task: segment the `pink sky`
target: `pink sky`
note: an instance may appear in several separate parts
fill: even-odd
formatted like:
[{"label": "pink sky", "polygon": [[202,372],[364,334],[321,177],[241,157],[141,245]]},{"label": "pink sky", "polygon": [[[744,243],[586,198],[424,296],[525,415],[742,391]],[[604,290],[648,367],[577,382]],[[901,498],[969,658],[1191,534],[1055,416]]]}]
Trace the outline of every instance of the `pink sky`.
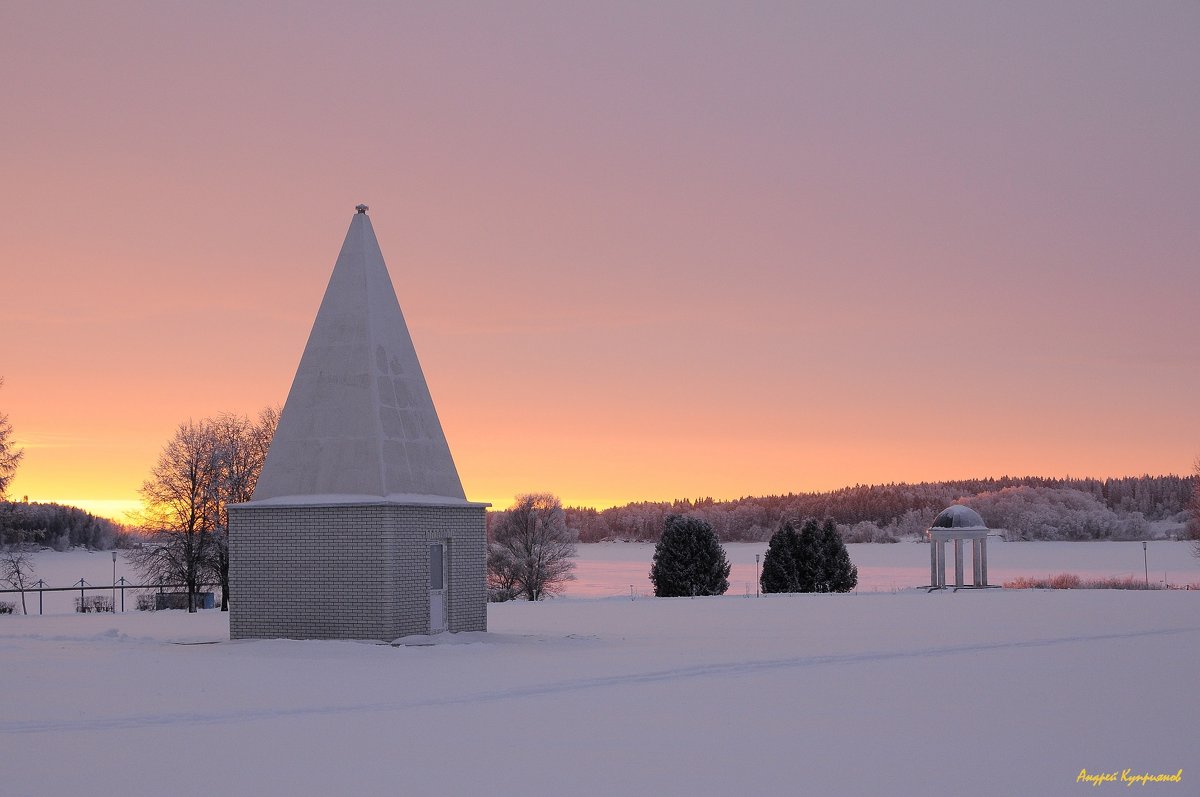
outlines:
[{"label": "pink sky", "polygon": [[551,490],[571,504],[828,489],[846,484],[1008,474],[1091,475],[1186,472],[1200,449],[1200,146],[1200,6],[1192,3],[684,3],[332,4],[7,3],[1,8],[0,259],[4,289],[0,401],[28,455],[9,493],[115,510],[129,503],[175,425],[185,419],[282,403],[355,203],[367,202],[469,497],[505,505],[516,492]]}]

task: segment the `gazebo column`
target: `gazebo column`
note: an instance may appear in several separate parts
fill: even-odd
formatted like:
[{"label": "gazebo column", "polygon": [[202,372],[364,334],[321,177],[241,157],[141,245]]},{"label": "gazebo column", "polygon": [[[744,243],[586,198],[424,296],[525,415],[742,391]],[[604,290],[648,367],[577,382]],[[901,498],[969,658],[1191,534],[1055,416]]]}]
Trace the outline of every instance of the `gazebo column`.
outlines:
[{"label": "gazebo column", "polygon": [[963,587],[963,552],[962,539],[956,537],[953,541],[954,545],[955,585],[956,589]]},{"label": "gazebo column", "polygon": [[938,575],[936,585],[943,588],[946,584],[945,541],[937,541],[935,544],[937,559],[937,567]]},{"label": "gazebo column", "polygon": [[985,535],[980,541],[980,559],[981,581],[981,586],[987,586],[988,582],[987,565],[987,539]]},{"label": "gazebo column", "polygon": [[939,586],[938,575],[938,555],[937,557],[938,542],[931,539],[930,550],[930,566],[931,570],[930,583],[931,588],[935,588]]},{"label": "gazebo column", "polygon": [[973,586],[977,587],[983,586],[981,579],[981,541],[978,539],[972,539]]}]

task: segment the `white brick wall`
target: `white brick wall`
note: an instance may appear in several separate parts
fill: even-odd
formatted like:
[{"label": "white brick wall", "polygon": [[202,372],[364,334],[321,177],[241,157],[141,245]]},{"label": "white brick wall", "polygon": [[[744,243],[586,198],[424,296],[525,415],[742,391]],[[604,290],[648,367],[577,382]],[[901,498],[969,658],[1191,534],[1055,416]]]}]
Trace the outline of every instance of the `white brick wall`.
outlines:
[{"label": "white brick wall", "polygon": [[230,508],[230,638],[351,638],[391,640],[405,635],[429,632],[429,542],[441,540],[448,544],[447,614],[450,631],[486,630],[486,570],[485,508],[477,507],[406,505],[383,503],[321,506],[236,506]]}]

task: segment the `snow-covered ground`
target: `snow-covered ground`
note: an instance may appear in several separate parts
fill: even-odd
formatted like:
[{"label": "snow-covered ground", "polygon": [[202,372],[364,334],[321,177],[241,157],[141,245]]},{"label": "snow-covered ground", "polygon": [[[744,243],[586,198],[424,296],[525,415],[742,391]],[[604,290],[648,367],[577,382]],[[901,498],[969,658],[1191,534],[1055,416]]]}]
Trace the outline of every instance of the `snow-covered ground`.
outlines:
[{"label": "snow-covered ground", "polygon": [[1067,795],[1090,789],[1075,781],[1081,771],[1184,772],[1182,784],[1150,784],[1155,794],[1196,794],[1200,761],[1194,739],[1200,707],[1193,670],[1200,647],[1200,592],[996,591],[957,594],[916,592],[689,599],[574,599],[489,606],[489,634],[443,635],[443,645],[400,647],[353,642],[228,641],[226,616],[216,611],[0,617],[4,704],[0,730],[5,795],[125,792],[132,795],[537,794],[813,794],[852,795],[945,793]]},{"label": "snow-covered ground", "polygon": [[[397,647],[358,642],[228,641],[227,616],[215,611],[0,617],[0,672],[4,673],[0,741],[3,795],[61,794],[118,790],[130,794],[667,794],[918,794],[961,791],[981,795],[1063,795],[1124,788],[1076,783],[1079,772],[1183,773],[1182,784],[1149,784],[1154,794],[1197,794],[1200,760],[1194,740],[1200,708],[1193,667],[1200,650],[1200,591],[1001,591],[930,594],[890,590],[876,593],[745,597],[740,590],[711,599],[577,598],[489,606],[490,634],[444,635],[433,646]],[[1060,549],[1077,551],[1045,569],[1087,571],[1128,554],[1103,554],[1111,544],[1030,544],[1040,563]],[[922,545],[854,546],[859,567],[922,568]],[[109,554],[40,555],[39,568],[96,566],[88,580],[112,574]],[[581,564],[621,561],[640,568],[637,546],[587,546]],[[995,555],[1016,558],[1012,544],[998,544]]]}]

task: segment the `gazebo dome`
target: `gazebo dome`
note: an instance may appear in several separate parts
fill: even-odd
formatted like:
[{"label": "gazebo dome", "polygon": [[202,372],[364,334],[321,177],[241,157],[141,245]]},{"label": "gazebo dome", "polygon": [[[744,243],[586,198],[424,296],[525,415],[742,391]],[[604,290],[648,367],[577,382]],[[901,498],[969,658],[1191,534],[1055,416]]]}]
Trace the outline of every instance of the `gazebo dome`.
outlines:
[{"label": "gazebo dome", "polygon": [[981,516],[974,510],[964,505],[957,504],[951,506],[939,513],[931,525],[930,529],[983,529],[987,528]]}]

